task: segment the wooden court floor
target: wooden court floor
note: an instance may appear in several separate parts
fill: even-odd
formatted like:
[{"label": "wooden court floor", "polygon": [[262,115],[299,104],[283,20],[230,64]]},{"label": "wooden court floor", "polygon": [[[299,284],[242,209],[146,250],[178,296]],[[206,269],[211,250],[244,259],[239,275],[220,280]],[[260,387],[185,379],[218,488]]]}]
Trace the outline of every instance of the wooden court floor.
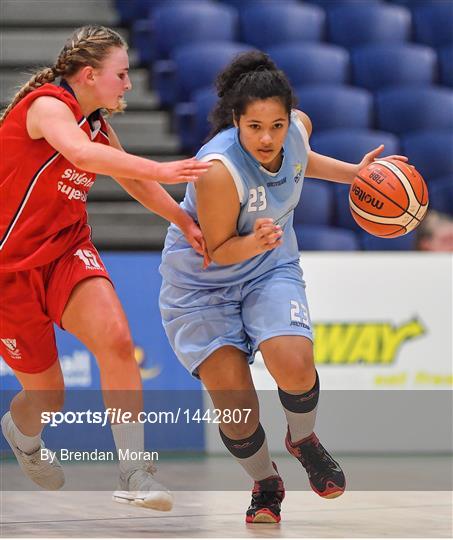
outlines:
[{"label": "wooden court floor", "polygon": [[[363,538],[382,537],[405,538],[451,538],[453,534],[453,497],[451,491],[348,491],[339,499],[325,501],[310,491],[289,491],[283,504],[281,525],[245,525],[244,514],[250,500],[250,491],[175,491],[175,508],[169,513],[146,510],[111,502],[111,491],[65,491],[55,492],[25,491],[29,486],[14,461],[2,462],[2,476],[8,467],[17,479],[17,491],[0,491],[1,537],[27,537],[31,538],[58,537],[171,538],[189,537],[194,538]],[[204,464],[179,461],[166,462],[167,474],[184,475],[185,482],[204,472],[215,475],[216,458],[209,458],[213,462],[208,470]],[[69,464],[66,468],[68,478],[77,474],[77,468]],[[451,462],[442,460],[446,476],[452,473]],[[379,474],[379,469],[369,466],[369,475]],[[292,467],[289,457],[287,464],[281,457],[283,468]]]}]

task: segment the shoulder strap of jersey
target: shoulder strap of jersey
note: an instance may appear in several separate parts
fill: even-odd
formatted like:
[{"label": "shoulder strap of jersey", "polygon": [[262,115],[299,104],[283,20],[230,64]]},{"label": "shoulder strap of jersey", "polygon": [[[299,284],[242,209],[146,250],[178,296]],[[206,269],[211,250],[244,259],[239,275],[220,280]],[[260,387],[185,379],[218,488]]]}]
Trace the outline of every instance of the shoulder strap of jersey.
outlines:
[{"label": "shoulder strap of jersey", "polygon": [[72,111],[78,123],[83,119],[83,114],[80,108],[80,105],[72,94],[63,88],[49,83],[47,83],[35,90],[34,90],[24,97],[13,110],[17,107],[23,107],[27,109],[36,98],[43,96],[49,96],[54,97],[65,103]]}]

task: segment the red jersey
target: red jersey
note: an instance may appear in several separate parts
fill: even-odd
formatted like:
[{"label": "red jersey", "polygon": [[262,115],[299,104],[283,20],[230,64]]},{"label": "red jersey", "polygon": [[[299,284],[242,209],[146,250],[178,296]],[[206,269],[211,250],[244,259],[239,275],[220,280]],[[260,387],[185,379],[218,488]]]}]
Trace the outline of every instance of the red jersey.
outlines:
[{"label": "red jersey", "polygon": [[90,237],[90,229],[87,223],[86,205],[87,195],[96,178],[96,174],[79,169],[60,154],[44,139],[33,140],[29,137],[26,127],[26,118],[29,107],[35,99],[41,96],[52,96],[64,102],[71,110],[80,128],[95,142],[109,144],[106,122],[100,114],[91,115],[90,119],[85,118],[75,97],[68,86],[62,87],[46,84],[29,94],[12,109],[0,128],[0,147],[1,151],[0,168],[0,271],[13,272],[25,270],[44,265],[56,259],[66,251],[78,237]]}]

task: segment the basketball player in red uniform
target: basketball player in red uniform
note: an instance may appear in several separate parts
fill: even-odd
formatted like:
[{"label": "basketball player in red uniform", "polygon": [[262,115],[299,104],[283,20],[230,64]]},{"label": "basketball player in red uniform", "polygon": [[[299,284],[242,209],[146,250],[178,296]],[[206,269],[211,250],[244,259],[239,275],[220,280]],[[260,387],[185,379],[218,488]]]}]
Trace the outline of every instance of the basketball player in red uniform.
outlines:
[{"label": "basketball player in red uniform", "polygon": [[[131,411],[133,419],[142,409],[141,382],[126,318],[106,270],[91,240],[86,211],[87,194],[98,173],[113,176],[133,196],[149,209],[178,224],[193,247],[203,254],[203,239],[199,228],[157,182],[170,183],[194,181],[209,168],[207,164],[189,160],[161,164],[125,153],[112,129],[101,114],[101,110],[113,112],[123,109],[123,96],[131,87],[128,72],[127,46],[116,32],[100,26],[87,26],[77,30],[67,42],[53,67],[40,70],[20,90],[0,120],[0,138],[2,153],[0,164],[0,195],[2,202],[0,221],[0,285],[2,292],[0,311],[0,354],[14,371],[23,388],[11,401],[10,410],[1,420],[2,431],[14,452],[23,471],[43,489],[59,489],[64,483],[64,472],[57,460],[43,459],[41,412],[61,410],[64,397],[64,383],[56,348],[53,322],[73,334],[95,355],[100,369],[105,406]],[[115,500],[168,511],[172,505],[172,495],[152,477],[154,470],[148,463],[120,460],[119,490],[114,495]],[[143,424],[131,423],[111,425],[117,449],[144,452]],[[52,84],[57,78],[62,79],[59,86]]]}]

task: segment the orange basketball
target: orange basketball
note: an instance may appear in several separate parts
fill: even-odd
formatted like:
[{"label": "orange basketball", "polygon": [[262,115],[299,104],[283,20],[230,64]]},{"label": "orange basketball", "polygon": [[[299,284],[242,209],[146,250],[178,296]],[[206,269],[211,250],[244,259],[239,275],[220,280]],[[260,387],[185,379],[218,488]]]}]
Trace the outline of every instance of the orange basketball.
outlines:
[{"label": "orange basketball", "polygon": [[426,184],[422,177],[415,169],[404,162],[392,159],[379,159],[360,170],[351,186],[349,196],[350,209],[353,217],[360,227],[372,235],[389,238],[403,235],[415,229],[425,216],[428,205],[428,192]]}]

